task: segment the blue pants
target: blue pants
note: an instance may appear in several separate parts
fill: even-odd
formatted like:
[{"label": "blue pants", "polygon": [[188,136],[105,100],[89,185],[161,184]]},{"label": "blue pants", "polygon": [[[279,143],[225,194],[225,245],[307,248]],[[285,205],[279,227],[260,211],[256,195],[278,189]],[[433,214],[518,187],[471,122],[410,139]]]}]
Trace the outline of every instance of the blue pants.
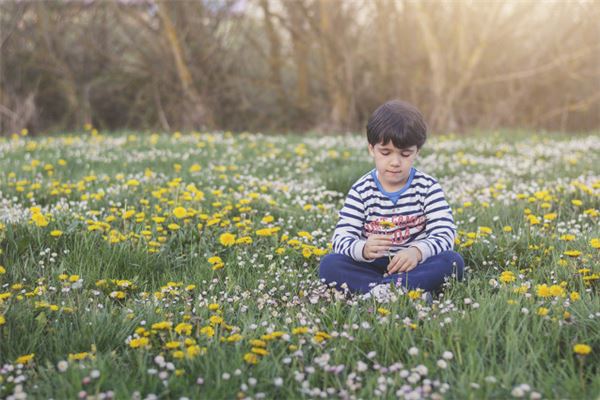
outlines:
[{"label": "blue pants", "polygon": [[328,254],[320,261],[320,278],[327,284],[335,283],[337,289],[342,290],[341,285],[345,283],[351,292],[367,293],[374,285],[389,283],[399,284],[403,287],[410,289],[420,288],[426,291],[436,291],[440,289],[446,277],[451,277],[454,273],[457,280],[463,280],[464,262],[461,256],[453,251],[445,251],[429,258],[424,262],[416,266],[413,270],[384,277],[389,261],[387,257],[377,259],[372,262],[359,262],[347,256],[339,254]]}]

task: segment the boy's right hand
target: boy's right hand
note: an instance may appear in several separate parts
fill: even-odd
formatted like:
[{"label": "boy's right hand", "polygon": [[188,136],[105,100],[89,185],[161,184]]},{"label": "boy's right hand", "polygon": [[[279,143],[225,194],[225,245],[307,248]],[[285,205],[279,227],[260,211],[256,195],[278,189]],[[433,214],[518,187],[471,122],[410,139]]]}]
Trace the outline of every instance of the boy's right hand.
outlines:
[{"label": "boy's right hand", "polygon": [[392,237],[389,235],[384,235],[380,234],[378,235],[372,235],[367,238],[365,245],[363,249],[363,257],[366,259],[374,259],[386,256],[392,244]]}]

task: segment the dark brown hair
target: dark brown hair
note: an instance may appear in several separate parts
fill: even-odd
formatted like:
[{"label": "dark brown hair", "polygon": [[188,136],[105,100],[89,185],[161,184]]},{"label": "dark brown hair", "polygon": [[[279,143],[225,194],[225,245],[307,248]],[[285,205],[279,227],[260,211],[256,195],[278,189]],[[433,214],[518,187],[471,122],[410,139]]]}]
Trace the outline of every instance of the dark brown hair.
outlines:
[{"label": "dark brown hair", "polygon": [[412,105],[406,102],[399,100],[391,100],[378,107],[369,118],[366,128],[367,132],[367,137],[369,144],[374,145],[380,143],[384,145],[391,140],[394,146],[398,148],[407,148],[416,145],[419,150],[425,144],[427,133],[427,126],[420,111]]}]

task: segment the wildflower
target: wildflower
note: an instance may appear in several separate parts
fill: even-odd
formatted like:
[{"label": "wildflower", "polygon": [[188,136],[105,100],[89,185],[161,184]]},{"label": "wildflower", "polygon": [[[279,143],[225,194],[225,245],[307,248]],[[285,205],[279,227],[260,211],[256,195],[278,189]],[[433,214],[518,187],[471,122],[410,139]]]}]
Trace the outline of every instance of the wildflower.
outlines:
[{"label": "wildflower", "polygon": [[0,315],[0,326],[4,325],[6,322],[6,320],[4,316],[2,315]]},{"label": "wildflower", "polygon": [[511,271],[503,271],[500,276],[499,279],[502,283],[508,283],[513,282],[517,279],[516,278],[515,274]]},{"label": "wildflower", "polygon": [[483,235],[488,235],[492,233],[493,231],[490,227],[484,226],[479,226],[478,228],[478,232]]},{"label": "wildflower", "polygon": [[252,353],[257,354],[263,356],[265,356],[269,354],[269,351],[261,347],[253,347],[251,350]]},{"label": "wildflower", "polygon": [[576,301],[580,300],[581,296],[580,295],[577,291],[573,291],[570,293],[570,297],[571,301]]},{"label": "wildflower", "polygon": [[65,372],[68,368],[69,365],[67,361],[63,360],[62,360],[57,363],[57,368],[59,372]]},{"label": "wildflower", "polygon": [[172,326],[172,322],[168,321],[163,321],[156,323],[152,324],[151,329],[156,330],[170,330]]},{"label": "wildflower", "polygon": [[263,217],[261,221],[261,223],[266,224],[273,222],[274,218],[272,215],[268,215],[264,217]]},{"label": "wildflower", "polygon": [[189,346],[186,351],[186,354],[188,358],[193,358],[204,353],[206,349],[201,347],[197,345],[191,345],[193,346]]},{"label": "wildflower", "polygon": [[305,334],[308,333],[309,329],[308,327],[297,327],[292,329],[292,334],[297,335],[301,334]]},{"label": "wildflower", "polygon": [[253,365],[258,363],[258,358],[256,354],[249,352],[250,353],[246,353],[243,358],[246,363],[251,364]]},{"label": "wildflower", "polygon": [[174,214],[176,218],[181,219],[186,218],[188,215],[187,210],[183,207],[177,207],[173,210],[173,214]]},{"label": "wildflower", "polygon": [[200,329],[200,333],[205,335],[209,338],[214,336],[215,332],[214,328],[213,328],[210,326],[205,326]]},{"label": "wildflower", "polygon": [[541,284],[543,285],[537,285],[536,288],[536,294],[540,297],[548,297],[552,296],[552,294],[549,287],[545,284]]},{"label": "wildflower", "polygon": [[40,213],[34,213],[33,215],[32,213],[31,220],[39,227],[44,227],[48,225],[49,223],[47,219]]},{"label": "wildflower", "polygon": [[224,233],[220,235],[219,240],[219,241],[222,245],[227,247],[233,245],[235,242],[235,235],[228,233]]},{"label": "wildflower", "polygon": [[564,234],[559,237],[559,240],[564,241],[572,241],[576,239],[576,236],[571,234]]},{"label": "wildflower", "polygon": [[591,351],[591,346],[584,344],[577,344],[573,346],[573,350],[576,354],[580,355],[584,355],[584,356],[590,353]]},{"label": "wildflower", "polygon": [[185,357],[185,353],[183,351],[179,350],[172,352],[172,356],[176,359],[183,359]]},{"label": "wildflower", "polygon": [[208,309],[211,311],[215,311],[219,309],[220,308],[219,304],[215,303],[212,303],[208,305]]},{"label": "wildflower", "polygon": [[231,343],[237,342],[243,339],[243,337],[241,334],[235,333],[226,338],[225,341]]},{"label": "wildflower", "polygon": [[179,348],[180,346],[181,348],[181,342],[177,341],[170,341],[166,343],[165,342],[165,347],[170,350]]},{"label": "wildflower", "polygon": [[582,253],[580,251],[574,250],[567,250],[569,251],[565,251],[563,254],[568,256],[571,257],[579,257]]},{"label": "wildflower", "polygon": [[126,297],[126,293],[122,291],[112,291],[109,295],[111,298],[118,299],[120,300],[125,298]]},{"label": "wildflower", "polygon": [[381,307],[380,306],[377,310],[377,311],[380,315],[385,316],[389,315],[391,313],[388,309]]},{"label": "wildflower", "polygon": [[214,326],[220,324],[221,324],[224,322],[223,318],[217,315],[214,315],[209,318],[209,320],[211,325]]},{"label": "wildflower", "polygon": [[408,292],[408,297],[412,300],[417,300],[419,299],[421,295],[421,290],[419,289],[415,289],[417,290],[412,290]]},{"label": "wildflower", "polygon": [[50,232],[50,235],[53,237],[60,237],[63,233],[62,231],[58,230],[54,230]]},{"label": "wildflower", "polygon": [[6,273],[6,269],[1,265],[0,266],[0,275],[3,274],[5,274]]},{"label": "wildflower", "polygon": [[86,359],[93,359],[94,357],[93,355],[87,352],[81,352],[79,353],[72,353],[68,355],[69,362],[70,361],[82,361]]},{"label": "wildflower", "polygon": [[143,337],[141,338],[137,338],[131,339],[130,343],[129,344],[131,348],[140,348],[149,347],[149,340],[147,337]]},{"label": "wildflower", "polygon": [[256,347],[266,347],[267,345],[267,343],[263,340],[258,339],[254,339],[250,341],[251,346]]},{"label": "wildflower", "polygon": [[192,327],[192,325],[188,323],[179,323],[175,328],[175,332],[181,335],[191,335]]},{"label": "wildflower", "polygon": [[23,365],[27,364],[32,361],[35,355],[35,353],[30,353],[32,354],[23,355],[17,358],[15,362],[15,364],[23,364]]},{"label": "wildflower", "polygon": [[539,307],[541,308],[538,308],[537,314],[541,316],[545,316],[549,313],[549,309],[544,307]]},{"label": "wildflower", "polygon": [[302,251],[302,254],[304,258],[310,258],[310,257],[312,254],[312,250],[308,247],[304,247]]},{"label": "wildflower", "polygon": [[575,206],[579,206],[583,205],[583,202],[581,200],[577,199],[573,199],[572,201],[571,199],[571,203]]},{"label": "wildflower", "polygon": [[511,226],[504,226],[503,229],[503,231],[508,233],[511,232],[513,231],[511,230],[513,230]]}]

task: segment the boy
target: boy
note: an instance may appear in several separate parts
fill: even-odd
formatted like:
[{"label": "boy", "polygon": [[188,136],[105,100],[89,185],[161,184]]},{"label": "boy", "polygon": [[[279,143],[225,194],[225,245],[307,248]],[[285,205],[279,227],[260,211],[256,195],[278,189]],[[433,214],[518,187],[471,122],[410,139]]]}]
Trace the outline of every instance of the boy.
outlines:
[{"label": "boy", "polygon": [[333,236],[333,252],[322,259],[320,265],[320,279],[328,284],[335,284],[338,289],[346,288],[353,292],[368,293],[374,286],[392,284],[411,289],[420,288],[426,291],[439,290],[446,278],[455,274],[459,280],[463,277],[464,262],[460,255],[452,250],[456,232],[451,210],[437,181],[412,167],[417,156],[426,139],[427,127],[420,112],[413,105],[394,99],[382,105],[371,116],[367,125],[368,150],[374,160],[375,168],[360,178],[350,189],[343,207],[339,213],[339,220]]}]

